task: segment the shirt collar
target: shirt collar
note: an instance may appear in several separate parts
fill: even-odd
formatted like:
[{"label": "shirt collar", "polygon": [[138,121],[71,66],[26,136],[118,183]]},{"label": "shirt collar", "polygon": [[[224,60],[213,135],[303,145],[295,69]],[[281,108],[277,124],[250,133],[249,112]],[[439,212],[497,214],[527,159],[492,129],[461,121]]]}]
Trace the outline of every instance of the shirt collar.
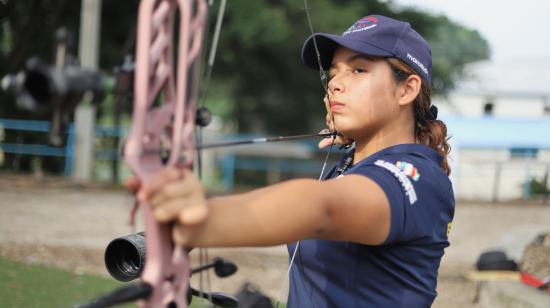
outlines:
[{"label": "shirt collar", "polygon": [[426,157],[440,165],[443,159],[443,157],[433,149],[425,145],[421,144],[397,144],[399,145],[394,145],[381,150],[371,155],[364,160],[370,162],[375,160],[382,156],[390,154],[404,153],[408,153],[421,156]]}]

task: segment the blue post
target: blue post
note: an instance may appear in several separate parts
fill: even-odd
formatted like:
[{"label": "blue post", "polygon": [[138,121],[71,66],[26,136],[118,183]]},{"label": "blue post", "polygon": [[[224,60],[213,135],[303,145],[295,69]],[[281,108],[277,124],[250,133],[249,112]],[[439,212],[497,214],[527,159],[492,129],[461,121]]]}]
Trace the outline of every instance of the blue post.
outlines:
[{"label": "blue post", "polygon": [[73,161],[74,145],[74,125],[72,122],[69,126],[67,138],[67,143],[65,147],[65,164],[64,173],[65,177],[70,177],[72,174]]},{"label": "blue post", "polygon": [[234,154],[226,154],[222,160],[221,161],[221,166],[222,176],[221,174],[223,188],[227,191],[232,191],[234,186],[234,174],[235,168],[236,158]]}]

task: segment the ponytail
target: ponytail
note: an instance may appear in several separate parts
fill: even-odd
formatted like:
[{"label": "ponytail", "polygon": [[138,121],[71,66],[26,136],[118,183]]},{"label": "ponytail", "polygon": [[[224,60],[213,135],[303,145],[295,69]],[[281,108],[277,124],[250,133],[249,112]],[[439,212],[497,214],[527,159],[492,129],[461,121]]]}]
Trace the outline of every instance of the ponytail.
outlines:
[{"label": "ponytail", "polygon": [[[420,92],[413,102],[413,107],[415,127],[414,130],[416,142],[428,146],[436,151],[443,157],[441,166],[448,176],[451,172],[448,160],[448,156],[451,149],[448,142],[449,138],[447,135],[447,128],[444,122],[429,116],[431,101],[431,88],[422,80]],[[400,60],[393,58],[387,58],[393,73],[394,78],[398,83],[406,80],[409,75],[416,74],[414,70]]]}]

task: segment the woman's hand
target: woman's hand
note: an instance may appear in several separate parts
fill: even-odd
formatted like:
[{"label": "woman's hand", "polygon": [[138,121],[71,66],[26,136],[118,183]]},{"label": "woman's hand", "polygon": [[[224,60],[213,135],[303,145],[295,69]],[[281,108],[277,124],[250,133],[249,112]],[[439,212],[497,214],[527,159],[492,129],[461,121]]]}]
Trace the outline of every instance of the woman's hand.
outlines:
[{"label": "woman's hand", "polygon": [[[318,145],[319,149],[327,147],[333,144],[338,145],[346,145],[350,144],[354,141],[353,140],[346,138],[341,135],[337,135],[335,140],[333,142],[333,137],[331,136],[323,138],[319,143]],[[329,133],[331,131],[328,129],[324,129],[319,132],[319,134]]]},{"label": "woman's hand", "polygon": [[[343,135],[339,134],[333,142],[333,137],[328,137],[324,138],[319,142],[318,146],[320,149],[329,146],[333,144],[344,145],[348,145],[354,142],[353,140],[345,137]],[[329,101],[326,96],[324,100],[325,107],[327,111],[326,118],[326,123],[329,129],[323,129],[318,133],[327,133],[332,131],[337,131],[332,114],[331,115]]]},{"label": "woman's hand", "polygon": [[190,239],[197,231],[201,225],[205,222],[208,215],[208,208],[203,187],[195,175],[187,169],[181,170],[173,168],[169,168],[164,170],[153,176],[146,182],[141,183],[134,178],[127,181],[126,186],[133,191],[137,191],[137,197],[140,202],[145,203],[152,207],[155,218],[161,223],[174,222],[173,237],[177,244],[188,244]]}]

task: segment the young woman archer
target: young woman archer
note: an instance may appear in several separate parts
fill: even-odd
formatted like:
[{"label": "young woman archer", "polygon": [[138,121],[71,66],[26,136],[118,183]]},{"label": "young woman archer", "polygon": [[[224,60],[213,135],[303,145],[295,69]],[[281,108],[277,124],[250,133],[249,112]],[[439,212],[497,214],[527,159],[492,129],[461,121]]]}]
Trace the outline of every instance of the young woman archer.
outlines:
[{"label": "young woman archer", "polygon": [[[152,206],[157,219],[162,222],[174,222],[174,239],[181,244],[198,247],[257,246],[288,244],[290,256],[295,252],[297,240],[301,243],[290,274],[290,289],[287,307],[429,307],[435,299],[438,269],[444,250],[448,245],[448,230],[454,214],[454,196],[448,176],[450,171],[447,159],[449,152],[445,125],[437,119],[437,109],[431,105],[430,89],[431,77],[431,50],[428,44],[408,23],[378,15],[371,15],[360,19],[341,35],[314,33],[321,59],[321,66],[330,73],[325,103],[331,115],[327,117],[329,126],[335,126],[344,139],[353,141],[354,146],[320,182],[312,179],[295,179],[241,194],[207,199],[198,179],[190,171],[166,170],[139,188],[138,197]],[[318,68],[313,37],[306,39],[302,53],[303,63],[312,68]],[[127,186],[136,189],[141,185],[132,179]]]}]

